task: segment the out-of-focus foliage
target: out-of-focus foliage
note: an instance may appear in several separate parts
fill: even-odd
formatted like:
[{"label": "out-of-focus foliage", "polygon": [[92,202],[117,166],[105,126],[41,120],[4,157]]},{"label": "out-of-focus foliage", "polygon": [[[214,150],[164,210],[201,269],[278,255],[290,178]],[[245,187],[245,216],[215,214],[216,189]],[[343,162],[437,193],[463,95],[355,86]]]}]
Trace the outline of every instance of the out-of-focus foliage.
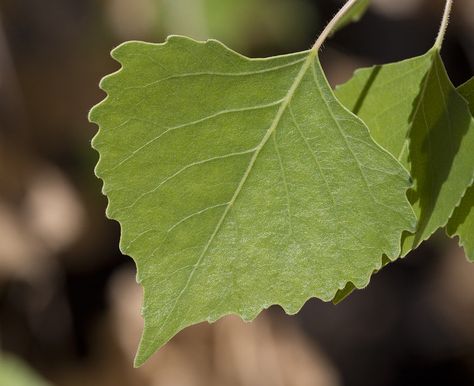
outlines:
[{"label": "out-of-focus foliage", "polygon": [[[315,29],[314,20],[315,11],[307,1],[297,0],[179,0],[137,0],[137,5],[121,0],[109,0],[112,19],[117,30],[123,37],[135,34],[137,38],[143,38],[155,30],[155,35],[164,36],[175,34],[184,35],[197,39],[203,40],[211,37],[222,41],[234,49],[246,52],[266,46],[272,45],[281,49],[297,44],[311,31]],[[131,20],[129,15],[136,15]]]},{"label": "out-of-focus foliage", "polygon": [[265,42],[282,47],[294,45],[299,41],[310,31],[314,29],[313,21],[311,16],[314,12],[307,3],[299,0],[290,1],[280,0],[243,0],[239,1],[229,0],[202,0],[206,3],[205,7],[209,28],[209,36],[217,38],[230,46],[240,50],[245,48],[241,43],[247,41],[260,47]]},{"label": "out-of-focus foliage", "polygon": [[45,381],[25,364],[21,360],[5,354],[0,354],[0,385],[5,386],[50,386],[50,384]]}]

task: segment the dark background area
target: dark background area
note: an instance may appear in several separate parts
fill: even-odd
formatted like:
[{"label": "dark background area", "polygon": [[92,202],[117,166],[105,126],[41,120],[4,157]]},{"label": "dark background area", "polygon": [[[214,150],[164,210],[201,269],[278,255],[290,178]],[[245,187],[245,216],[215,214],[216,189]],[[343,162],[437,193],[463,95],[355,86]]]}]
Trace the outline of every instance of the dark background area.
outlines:
[{"label": "dark background area", "polygon": [[[13,355],[54,385],[346,385],[350,386],[393,385],[474,385],[474,267],[468,263],[455,242],[440,234],[404,259],[376,274],[368,288],[353,294],[338,306],[310,300],[296,317],[285,316],[279,308],[271,309],[253,326],[234,321],[190,328],[181,334],[141,370],[131,368],[141,326],[139,311],[141,290],[135,283],[132,259],[119,254],[119,225],[105,218],[106,199],[100,194],[101,183],[92,173],[98,157],[89,144],[97,128],[86,120],[89,109],[105,97],[98,87],[99,78],[119,68],[109,55],[110,50],[124,40],[136,39],[160,42],[169,34],[177,33],[199,38],[213,37],[249,56],[266,56],[307,49],[342,2],[334,0],[95,0],[1,0],[0,5],[0,341],[4,359]],[[348,79],[356,67],[405,59],[425,52],[433,45],[442,13],[443,1],[424,0],[394,1],[376,0],[362,21],[346,28],[325,44],[322,63],[333,86]],[[459,85],[474,74],[474,0],[457,0],[442,54],[454,85]],[[290,375],[272,378],[279,371]],[[271,363],[270,355],[280,359]],[[239,339],[249,345],[237,345]]]}]

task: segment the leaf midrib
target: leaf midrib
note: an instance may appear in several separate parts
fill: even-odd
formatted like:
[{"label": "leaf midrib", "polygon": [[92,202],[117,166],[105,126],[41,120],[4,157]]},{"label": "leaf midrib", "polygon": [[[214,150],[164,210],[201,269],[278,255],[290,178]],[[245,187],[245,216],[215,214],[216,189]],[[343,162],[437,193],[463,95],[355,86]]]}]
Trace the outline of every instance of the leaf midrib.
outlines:
[{"label": "leaf midrib", "polygon": [[161,324],[160,330],[164,327],[176,308],[179,301],[189,286],[197,270],[204,258],[216,236],[223,224],[230,210],[236,201],[254,166],[261,151],[279,124],[284,113],[289,105],[306,73],[316,57],[317,51],[311,50],[294,80],[288,92],[282,101],[275,117],[261,141],[256,147],[253,155],[231,199],[228,203],[215,228],[188,277],[187,282],[176,298],[171,309],[166,317]]},{"label": "leaf midrib", "polygon": [[420,93],[419,97],[418,102],[414,112],[412,120],[411,120],[409,129],[407,132],[405,140],[401,150],[397,158],[398,162],[402,162],[402,160],[405,155],[406,150],[409,150],[410,137],[410,133],[416,117],[418,114],[420,108],[425,97],[428,84],[429,78],[433,69],[433,64],[435,52],[433,51],[431,59],[432,63],[431,63],[430,67],[425,75],[422,87],[421,95]]},{"label": "leaf midrib", "polygon": [[[409,134],[413,127],[416,118],[420,112],[420,108],[423,116],[424,129],[426,134],[429,152],[433,153],[432,148],[431,137],[428,131],[428,124],[426,120],[425,105],[424,101],[426,96],[429,80],[433,73],[440,92],[444,107],[443,114],[448,121],[448,127],[451,132],[453,129],[453,124],[441,82],[439,71],[439,50],[433,47],[432,52],[431,65],[425,76],[423,87],[411,122],[409,132],[407,132],[407,137],[399,157],[399,162],[404,155],[405,151],[409,149],[410,138]],[[428,234],[424,235],[419,233],[422,223],[419,217],[416,231],[411,235],[415,238],[411,248],[415,248],[434,234],[437,229],[446,227],[454,212],[458,205],[456,205],[447,217],[446,221]],[[424,227],[428,224],[431,218],[423,219]],[[436,190],[433,186],[433,179],[430,177],[431,191]],[[451,137],[448,135],[450,147],[453,147]],[[436,174],[433,170],[431,175]],[[470,188],[467,186],[466,191]],[[463,195],[464,198],[465,191]]]}]

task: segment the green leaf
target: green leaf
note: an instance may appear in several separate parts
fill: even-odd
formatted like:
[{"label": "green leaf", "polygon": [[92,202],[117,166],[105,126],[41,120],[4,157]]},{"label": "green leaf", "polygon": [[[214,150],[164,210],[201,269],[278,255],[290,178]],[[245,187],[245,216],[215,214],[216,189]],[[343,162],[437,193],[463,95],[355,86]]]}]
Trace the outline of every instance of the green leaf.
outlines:
[{"label": "green leaf", "polygon": [[340,19],[333,29],[331,34],[334,34],[348,25],[352,23],[357,22],[363,17],[371,3],[371,0],[358,0],[351,8],[344,16],[344,17]]},{"label": "green leaf", "polygon": [[438,229],[445,226],[470,185],[474,174],[474,122],[466,102],[459,94],[451,83],[437,49],[432,49],[425,55],[400,62],[370,68],[357,71],[352,79],[336,89],[336,95],[342,103],[366,122],[374,139],[404,164],[410,171],[415,183],[410,199],[419,220],[416,234],[405,236],[402,249],[404,255],[416,247]]},{"label": "green leaf", "polygon": [[121,250],[135,259],[138,269],[138,279],[144,287],[144,308],[145,328],[136,361],[138,366],[182,328],[203,321],[214,321],[226,314],[237,314],[250,321],[263,309],[273,304],[280,304],[288,314],[296,313],[308,298],[315,297],[328,301],[349,282],[360,288],[366,285],[372,272],[381,267],[381,256],[399,257],[401,232],[414,229],[416,220],[406,197],[410,184],[407,172],[393,157],[373,142],[365,125],[337,101],[324,75],[315,52],[311,51],[265,59],[248,59],[212,40],[203,43],[175,35],[162,44],[127,42],[113,51],[113,57],[122,64],[121,70],[103,79],[101,86],[108,94],[107,99],[91,110],[90,119],[101,127],[92,144],[101,156],[95,172],[104,182],[103,191],[109,198],[108,216],[120,222],[122,230]]},{"label": "green leaf", "polygon": [[342,85],[336,87],[335,93],[340,102],[355,114],[362,118],[368,127],[374,140],[396,157],[409,169],[408,153],[403,150],[413,118],[414,103],[421,93],[423,79],[430,69],[432,61],[432,53],[421,56],[395,63],[375,66],[356,70],[353,77]]},{"label": "green leaf", "polygon": [[[453,213],[471,183],[474,170],[474,122],[465,103],[449,80],[438,51],[434,49],[424,55],[399,62],[357,70],[352,78],[344,84],[336,88],[335,92],[340,102],[364,120],[376,142],[386,149],[410,170],[416,184],[415,189],[410,198],[419,221],[416,234],[406,236],[403,242],[402,255],[406,255],[439,228],[444,227],[453,214],[454,219],[448,229],[451,234],[458,232],[463,234],[464,243],[468,254],[468,237],[472,238],[471,217],[466,217],[472,207],[472,188],[467,193],[460,208]],[[355,288],[349,282],[346,287],[337,293],[332,302],[338,303],[345,299]],[[463,96],[469,92],[466,86]]]},{"label": "green leaf", "polygon": [[[447,226],[447,233],[451,236],[458,236],[460,244],[464,247],[467,257],[474,262],[474,191],[474,186],[471,185],[462,200],[460,204],[455,211]],[[470,78],[472,79],[458,88],[459,93],[468,101],[472,115],[474,116],[474,78]]]}]

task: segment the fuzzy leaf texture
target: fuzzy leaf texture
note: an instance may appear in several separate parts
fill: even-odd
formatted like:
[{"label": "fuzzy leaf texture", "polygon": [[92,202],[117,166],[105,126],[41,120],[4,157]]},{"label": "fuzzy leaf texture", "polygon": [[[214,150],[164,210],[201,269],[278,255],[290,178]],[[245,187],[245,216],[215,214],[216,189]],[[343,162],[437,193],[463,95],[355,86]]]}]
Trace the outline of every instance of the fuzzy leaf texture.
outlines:
[{"label": "fuzzy leaf texture", "polygon": [[309,298],[316,297],[328,301],[349,282],[364,288],[373,271],[381,266],[383,254],[393,259],[399,256],[401,233],[406,230],[414,231],[416,219],[406,197],[410,185],[408,173],[397,160],[373,141],[365,124],[337,101],[324,75],[316,54],[312,51],[264,59],[250,59],[237,54],[216,41],[199,42],[175,35],[162,44],[127,42],[113,51],[113,57],[123,65],[119,71],[103,79],[101,86],[109,96],[91,111],[90,119],[100,127],[92,146],[101,154],[95,173],[104,181],[103,190],[109,200],[107,215],[121,223],[121,250],[134,258],[138,268],[138,279],[144,288],[144,330],[136,362],[138,366],[184,327],[203,321],[214,321],[227,314],[237,314],[246,320],[254,319],[262,309],[278,303],[289,314],[296,313]]}]

